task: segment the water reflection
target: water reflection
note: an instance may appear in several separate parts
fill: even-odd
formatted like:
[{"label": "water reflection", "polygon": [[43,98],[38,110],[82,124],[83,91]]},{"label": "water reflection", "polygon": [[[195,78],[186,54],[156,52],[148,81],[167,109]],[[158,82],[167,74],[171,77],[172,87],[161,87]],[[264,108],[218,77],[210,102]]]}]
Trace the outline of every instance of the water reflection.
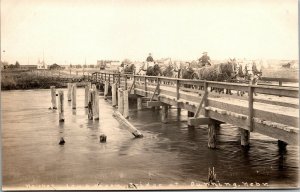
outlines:
[{"label": "water reflection", "polygon": [[[2,106],[3,182],[5,186],[23,186],[27,184],[95,184],[99,183],[106,184],[115,183],[127,185],[129,183],[153,183],[168,184],[177,182],[181,184],[188,184],[192,181],[207,181],[208,168],[214,167],[217,175],[217,180],[221,182],[268,182],[271,186],[282,185],[292,186],[298,183],[298,147],[289,145],[287,151],[279,151],[275,140],[253,133],[250,140],[251,146],[248,150],[241,148],[239,130],[235,127],[223,125],[217,130],[218,148],[214,150],[209,149],[207,145],[207,126],[188,128],[187,123],[181,121],[186,120],[186,111],[182,111],[178,122],[177,109],[169,109],[169,123],[165,124],[160,123],[161,117],[161,110],[147,110],[137,111],[135,106],[130,111],[130,120],[145,136],[141,139],[136,139],[112,117],[113,108],[109,102],[100,97],[100,121],[88,120],[87,110],[84,106],[84,89],[77,88],[77,110],[71,110],[71,102],[65,101],[65,123],[58,123],[58,112],[47,110],[51,103],[49,90],[15,91],[2,92]],[[107,135],[107,143],[100,143],[98,137],[102,134]],[[59,140],[63,136],[66,142],[63,146],[58,145]],[[34,95],[38,96],[35,102],[31,102]],[[15,101],[14,105],[10,104],[11,98]]]}]

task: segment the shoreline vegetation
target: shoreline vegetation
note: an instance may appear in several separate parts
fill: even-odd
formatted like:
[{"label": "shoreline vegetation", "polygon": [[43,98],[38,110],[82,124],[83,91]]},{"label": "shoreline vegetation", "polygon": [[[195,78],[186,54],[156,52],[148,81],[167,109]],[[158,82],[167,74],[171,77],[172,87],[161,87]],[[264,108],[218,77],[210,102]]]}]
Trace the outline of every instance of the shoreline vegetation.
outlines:
[{"label": "shoreline vegetation", "polygon": [[[57,88],[66,88],[68,82],[73,82],[73,80],[71,77],[68,81],[66,78],[68,78],[68,74],[59,71],[41,70],[24,70],[11,69],[7,70],[2,70],[1,73],[1,90],[17,90],[40,89],[49,89],[51,85]],[[79,87],[83,87],[84,85],[84,77],[82,76],[73,76],[78,80],[75,82],[78,82],[77,86]],[[78,81],[79,78],[79,83]]]},{"label": "shoreline vegetation", "polygon": [[[16,90],[39,89],[49,89],[51,85],[57,88],[66,88],[68,82],[77,82],[77,87],[83,87],[86,80],[84,74],[73,71],[70,76],[69,70],[39,70],[17,69],[6,69],[1,71],[1,90]],[[263,69],[263,76],[267,77],[280,78],[293,78],[298,79],[299,74],[298,69]],[[85,75],[87,75],[87,70]],[[89,72],[94,72],[93,70]]]}]

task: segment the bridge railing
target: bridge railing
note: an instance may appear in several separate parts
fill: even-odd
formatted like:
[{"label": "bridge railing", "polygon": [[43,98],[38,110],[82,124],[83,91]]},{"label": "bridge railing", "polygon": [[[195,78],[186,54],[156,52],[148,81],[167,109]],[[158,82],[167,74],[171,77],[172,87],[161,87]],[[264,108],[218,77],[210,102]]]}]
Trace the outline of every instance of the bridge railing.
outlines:
[{"label": "bridge railing", "polygon": [[[195,113],[195,117],[201,114],[207,117],[236,125],[247,130],[254,131],[276,138],[278,138],[289,143],[296,143],[298,140],[299,124],[298,126],[299,119],[298,115],[299,111],[299,91],[297,87],[287,87],[275,86],[255,85],[236,83],[183,79],[155,76],[143,76],[130,74],[106,73],[101,72],[96,75],[96,81],[107,81],[111,84],[116,82],[118,86],[128,90],[130,94],[135,94],[148,97],[152,100],[179,107]],[[226,89],[231,91],[231,94],[218,93],[210,91],[213,87],[216,91]],[[237,93],[244,93],[243,96],[237,95]]]}]

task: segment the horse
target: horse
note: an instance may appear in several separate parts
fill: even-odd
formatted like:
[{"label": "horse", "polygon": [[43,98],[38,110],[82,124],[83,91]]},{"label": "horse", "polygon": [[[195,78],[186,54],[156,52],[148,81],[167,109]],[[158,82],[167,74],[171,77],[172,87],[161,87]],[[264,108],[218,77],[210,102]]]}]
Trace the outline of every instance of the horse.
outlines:
[{"label": "horse", "polygon": [[[246,61],[242,62],[237,65],[237,70],[236,81],[241,83],[248,82],[249,80],[249,84],[253,85],[257,85],[258,84],[258,80],[261,78],[262,74],[262,66],[260,62],[252,61]],[[243,96],[245,92],[243,91],[237,91],[237,95],[239,96]],[[257,94],[255,93],[254,93],[255,95]]]},{"label": "horse", "polygon": [[[225,63],[221,63],[212,65],[213,66],[208,66],[202,67],[196,70],[194,74],[192,75],[193,79],[198,79],[212,81],[231,82],[231,80],[235,77],[236,73],[236,67],[237,63],[235,59],[228,59],[230,60]],[[222,93],[220,92],[224,93],[224,89],[220,88],[215,88],[211,87],[211,93],[214,89],[217,92]],[[231,91],[232,90],[227,89],[226,92],[226,94],[232,94]]]},{"label": "horse", "polygon": [[162,72],[159,65],[158,64],[154,64],[154,66],[149,66],[146,71],[146,75],[149,76],[161,76],[162,74]]}]

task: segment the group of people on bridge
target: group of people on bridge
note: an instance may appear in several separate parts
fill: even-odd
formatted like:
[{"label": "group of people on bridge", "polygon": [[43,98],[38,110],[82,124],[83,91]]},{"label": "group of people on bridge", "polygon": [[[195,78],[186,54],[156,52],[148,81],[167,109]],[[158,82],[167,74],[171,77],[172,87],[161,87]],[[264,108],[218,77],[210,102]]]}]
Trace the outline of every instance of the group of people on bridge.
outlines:
[{"label": "group of people on bridge", "polygon": [[122,62],[119,72],[124,73],[133,73],[138,75],[157,76],[163,76],[175,78],[193,79],[197,79],[213,81],[231,82],[257,84],[258,80],[262,75],[261,67],[259,62],[253,61],[245,61],[247,60],[238,61],[235,59],[230,59],[226,62],[216,64],[212,64],[212,62],[207,52],[203,52],[197,63],[193,65],[189,62],[181,63],[183,62],[172,62],[171,57],[163,60],[154,60],[151,52],[147,57],[145,62],[126,63]]}]

